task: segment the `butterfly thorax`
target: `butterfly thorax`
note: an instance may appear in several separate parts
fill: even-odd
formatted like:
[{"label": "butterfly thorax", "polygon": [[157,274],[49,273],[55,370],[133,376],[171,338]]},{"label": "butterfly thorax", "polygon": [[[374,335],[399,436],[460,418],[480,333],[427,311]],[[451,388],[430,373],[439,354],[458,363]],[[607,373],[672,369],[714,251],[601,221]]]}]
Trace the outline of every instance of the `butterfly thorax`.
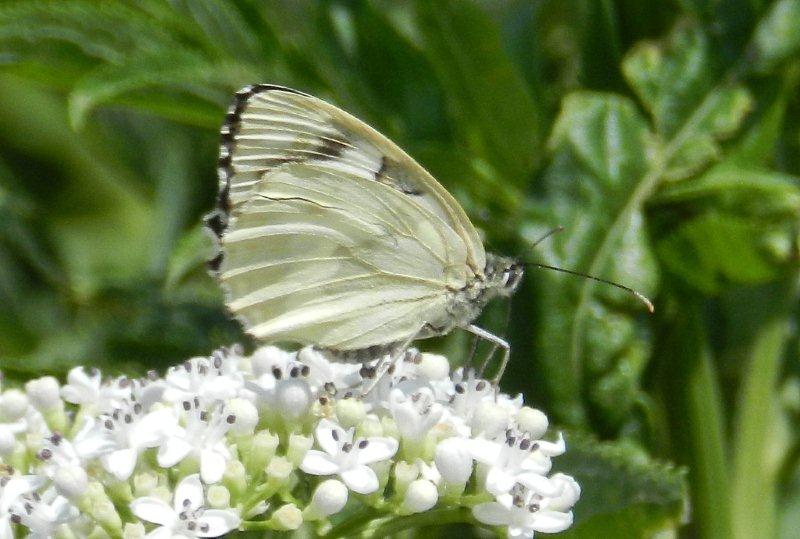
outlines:
[{"label": "butterfly thorax", "polygon": [[463,287],[452,291],[450,295],[448,309],[448,318],[438,325],[434,321],[421,333],[420,338],[446,334],[456,327],[465,327],[475,320],[489,301],[498,296],[507,297],[514,293],[520,282],[523,274],[523,266],[514,259],[487,253],[487,263],[483,274],[471,276]]}]

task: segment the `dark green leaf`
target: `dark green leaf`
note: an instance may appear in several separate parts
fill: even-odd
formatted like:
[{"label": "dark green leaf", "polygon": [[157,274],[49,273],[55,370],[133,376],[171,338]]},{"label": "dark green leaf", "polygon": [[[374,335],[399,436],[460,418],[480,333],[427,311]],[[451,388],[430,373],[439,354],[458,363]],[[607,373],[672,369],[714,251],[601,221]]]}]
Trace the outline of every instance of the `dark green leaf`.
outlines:
[{"label": "dark green leaf", "polygon": [[418,22],[424,48],[447,94],[460,139],[476,160],[481,159],[508,183],[518,186],[526,185],[534,168],[541,159],[543,127],[541,123],[542,114],[531,97],[520,75],[503,50],[495,23],[473,3],[455,0],[434,3],[423,1],[417,2]]},{"label": "dark green leaf", "polygon": [[581,499],[574,509],[575,527],[559,537],[605,537],[636,538],[653,536],[657,532],[676,528],[686,516],[684,472],[665,464],[652,461],[634,447],[620,442],[612,444],[599,442],[583,435],[566,435],[568,452],[558,459],[557,469],[574,476],[582,486]]}]

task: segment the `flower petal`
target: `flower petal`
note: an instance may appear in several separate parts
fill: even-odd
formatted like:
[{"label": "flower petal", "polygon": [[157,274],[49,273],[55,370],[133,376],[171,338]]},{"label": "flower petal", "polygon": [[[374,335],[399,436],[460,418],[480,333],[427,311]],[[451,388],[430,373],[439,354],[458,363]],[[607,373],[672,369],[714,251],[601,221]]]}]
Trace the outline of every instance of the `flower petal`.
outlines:
[{"label": "flower petal", "polygon": [[[145,535],[145,539],[174,539],[172,533],[171,529],[166,527],[159,527]],[[180,535],[175,537],[181,537]]]},{"label": "flower petal", "polygon": [[180,512],[187,509],[194,510],[198,508],[203,504],[204,498],[204,493],[199,474],[193,474],[184,478],[176,487],[174,497],[174,507],[176,512]]},{"label": "flower petal", "polygon": [[14,539],[14,532],[11,527],[10,521],[7,514],[6,516],[0,517],[0,539]]},{"label": "flower petal", "polygon": [[43,476],[29,475],[25,476],[11,476],[11,478],[2,490],[2,495],[0,495],[0,515],[6,515],[13,503],[21,496],[39,488],[47,481]]},{"label": "flower petal", "polygon": [[546,477],[535,473],[520,473],[515,477],[515,481],[520,483],[529,489],[544,497],[553,497],[559,495],[563,492],[564,485],[560,483],[552,481]]},{"label": "flower petal", "polygon": [[300,469],[307,473],[315,475],[330,475],[339,472],[339,465],[326,453],[316,450],[308,450],[300,465]]},{"label": "flower petal", "polygon": [[[315,432],[318,444],[328,455],[335,456],[339,451],[340,443],[352,441],[347,438],[347,433],[336,423],[327,419],[323,418],[318,424]],[[337,441],[334,437],[333,432],[336,432]]]},{"label": "flower petal", "polygon": [[200,460],[200,474],[203,481],[207,484],[211,484],[219,482],[222,478],[226,465],[227,460],[224,455],[217,451],[209,449],[205,449],[201,451]]},{"label": "flower petal", "polygon": [[465,443],[473,459],[484,464],[494,465],[498,461],[502,448],[501,444],[480,438],[481,439],[473,439],[465,440]]},{"label": "flower petal", "polygon": [[475,518],[482,523],[495,526],[506,525],[509,523],[510,517],[509,510],[497,502],[486,502],[475,506],[472,511]]},{"label": "flower petal", "polygon": [[367,446],[363,449],[358,449],[357,460],[359,464],[368,464],[388,459],[394,456],[398,449],[398,442],[395,438],[379,437],[371,437],[367,439]]},{"label": "flower petal", "polygon": [[516,481],[516,477],[510,474],[504,469],[500,467],[492,467],[486,477],[486,490],[496,496],[502,494],[508,493],[514,485]]},{"label": "flower petal", "polygon": [[177,419],[172,409],[168,408],[164,408],[147,414],[136,424],[131,435],[131,445],[144,448],[154,447],[160,444],[165,437],[174,434],[177,427]]},{"label": "flower petal", "polygon": [[544,511],[537,514],[532,527],[536,531],[547,533],[555,533],[563,531],[570,527],[573,521],[573,516],[572,512],[566,513],[551,511]]},{"label": "flower petal", "polygon": [[176,512],[166,503],[160,499],[152,497],[144,497],[135,499],[129,506],[134,515],[140,519],[169,528],[173,526],[177,518]]},{"label": "flower petal", "polygon": [[119,481],[126,481],[131,475],[136,465],[138,454],[137,450],[133,448],[129,448],[114,451],[101,456],[101,462],[106,471],[114,475]]},{"label": "flower petal", "polygon": [[377,475],[372,469],[364,465],[340,472],[340,476],[343,482],[353,491],[360,494],[369,494],[378,490],[379,486]]},{"label": "flower petal", "polygon": [[196,537],[219,537],[233,530],[239,526],[241,519],[235,511],[231,510],[216,510],[212,509],[204,511],[202,515],[198,520],[199,525],[198,529],[202,527],[202,524],[208,524],[208,530],[205,532],[196,532]]},{"label": "flower petal", "polygon": [[157,455],[157,459],[159,466],[167,468],[175,465],[185,458],[192,449],[192,446],[185,440],[177,436],[173,436],[166,439],[159,449]]},{"label": "flower petal", "polygon": [[539,447],[538,451],[549,457],[558,456],[564,453],[566,449],[565,441],[562,433],[559,433],[558,438],[555,442],[550,442],[542,440],[537,441]]}]

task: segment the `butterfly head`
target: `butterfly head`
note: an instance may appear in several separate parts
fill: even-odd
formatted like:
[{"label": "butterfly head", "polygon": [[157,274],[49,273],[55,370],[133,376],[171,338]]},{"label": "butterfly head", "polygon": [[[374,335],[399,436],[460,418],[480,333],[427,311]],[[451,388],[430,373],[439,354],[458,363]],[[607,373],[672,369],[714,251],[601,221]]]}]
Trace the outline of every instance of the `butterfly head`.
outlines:
[{"label": "butterfly head", "polygon": [[488,255],[485,273],[490,287],[495,289],[498,295],[506,297],[511,296],[517,289],[522,279],[524,272],[524,265],[516,259],[497,255]]}]

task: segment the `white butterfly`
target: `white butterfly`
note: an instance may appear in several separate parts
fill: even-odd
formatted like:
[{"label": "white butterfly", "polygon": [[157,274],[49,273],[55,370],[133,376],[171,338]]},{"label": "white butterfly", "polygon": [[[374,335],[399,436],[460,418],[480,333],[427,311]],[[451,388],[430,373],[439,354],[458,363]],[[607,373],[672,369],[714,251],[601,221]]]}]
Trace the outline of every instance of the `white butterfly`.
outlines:
[{"label": "white butterfly", "polygon": [[511,259],[486,253],[478,234],[460,205],[427,171],[386,137],[337,107],[299,91],[272,85],[255,85],[239,90],[223,124],[219,166],[221,187],[218,210],[206,220],[218,239],[219,254],[210,263],[226,293],[226,304],[250,334],[260,341],[287,341],[329,349],[339,361],[364,361],[385,353],[401,353],[413,340],[445,334],[460,327],[504,349],[503,370],[510,348],[505,341],[471,324],[491,298],[513,294],[522,276],[524,266]]}]

